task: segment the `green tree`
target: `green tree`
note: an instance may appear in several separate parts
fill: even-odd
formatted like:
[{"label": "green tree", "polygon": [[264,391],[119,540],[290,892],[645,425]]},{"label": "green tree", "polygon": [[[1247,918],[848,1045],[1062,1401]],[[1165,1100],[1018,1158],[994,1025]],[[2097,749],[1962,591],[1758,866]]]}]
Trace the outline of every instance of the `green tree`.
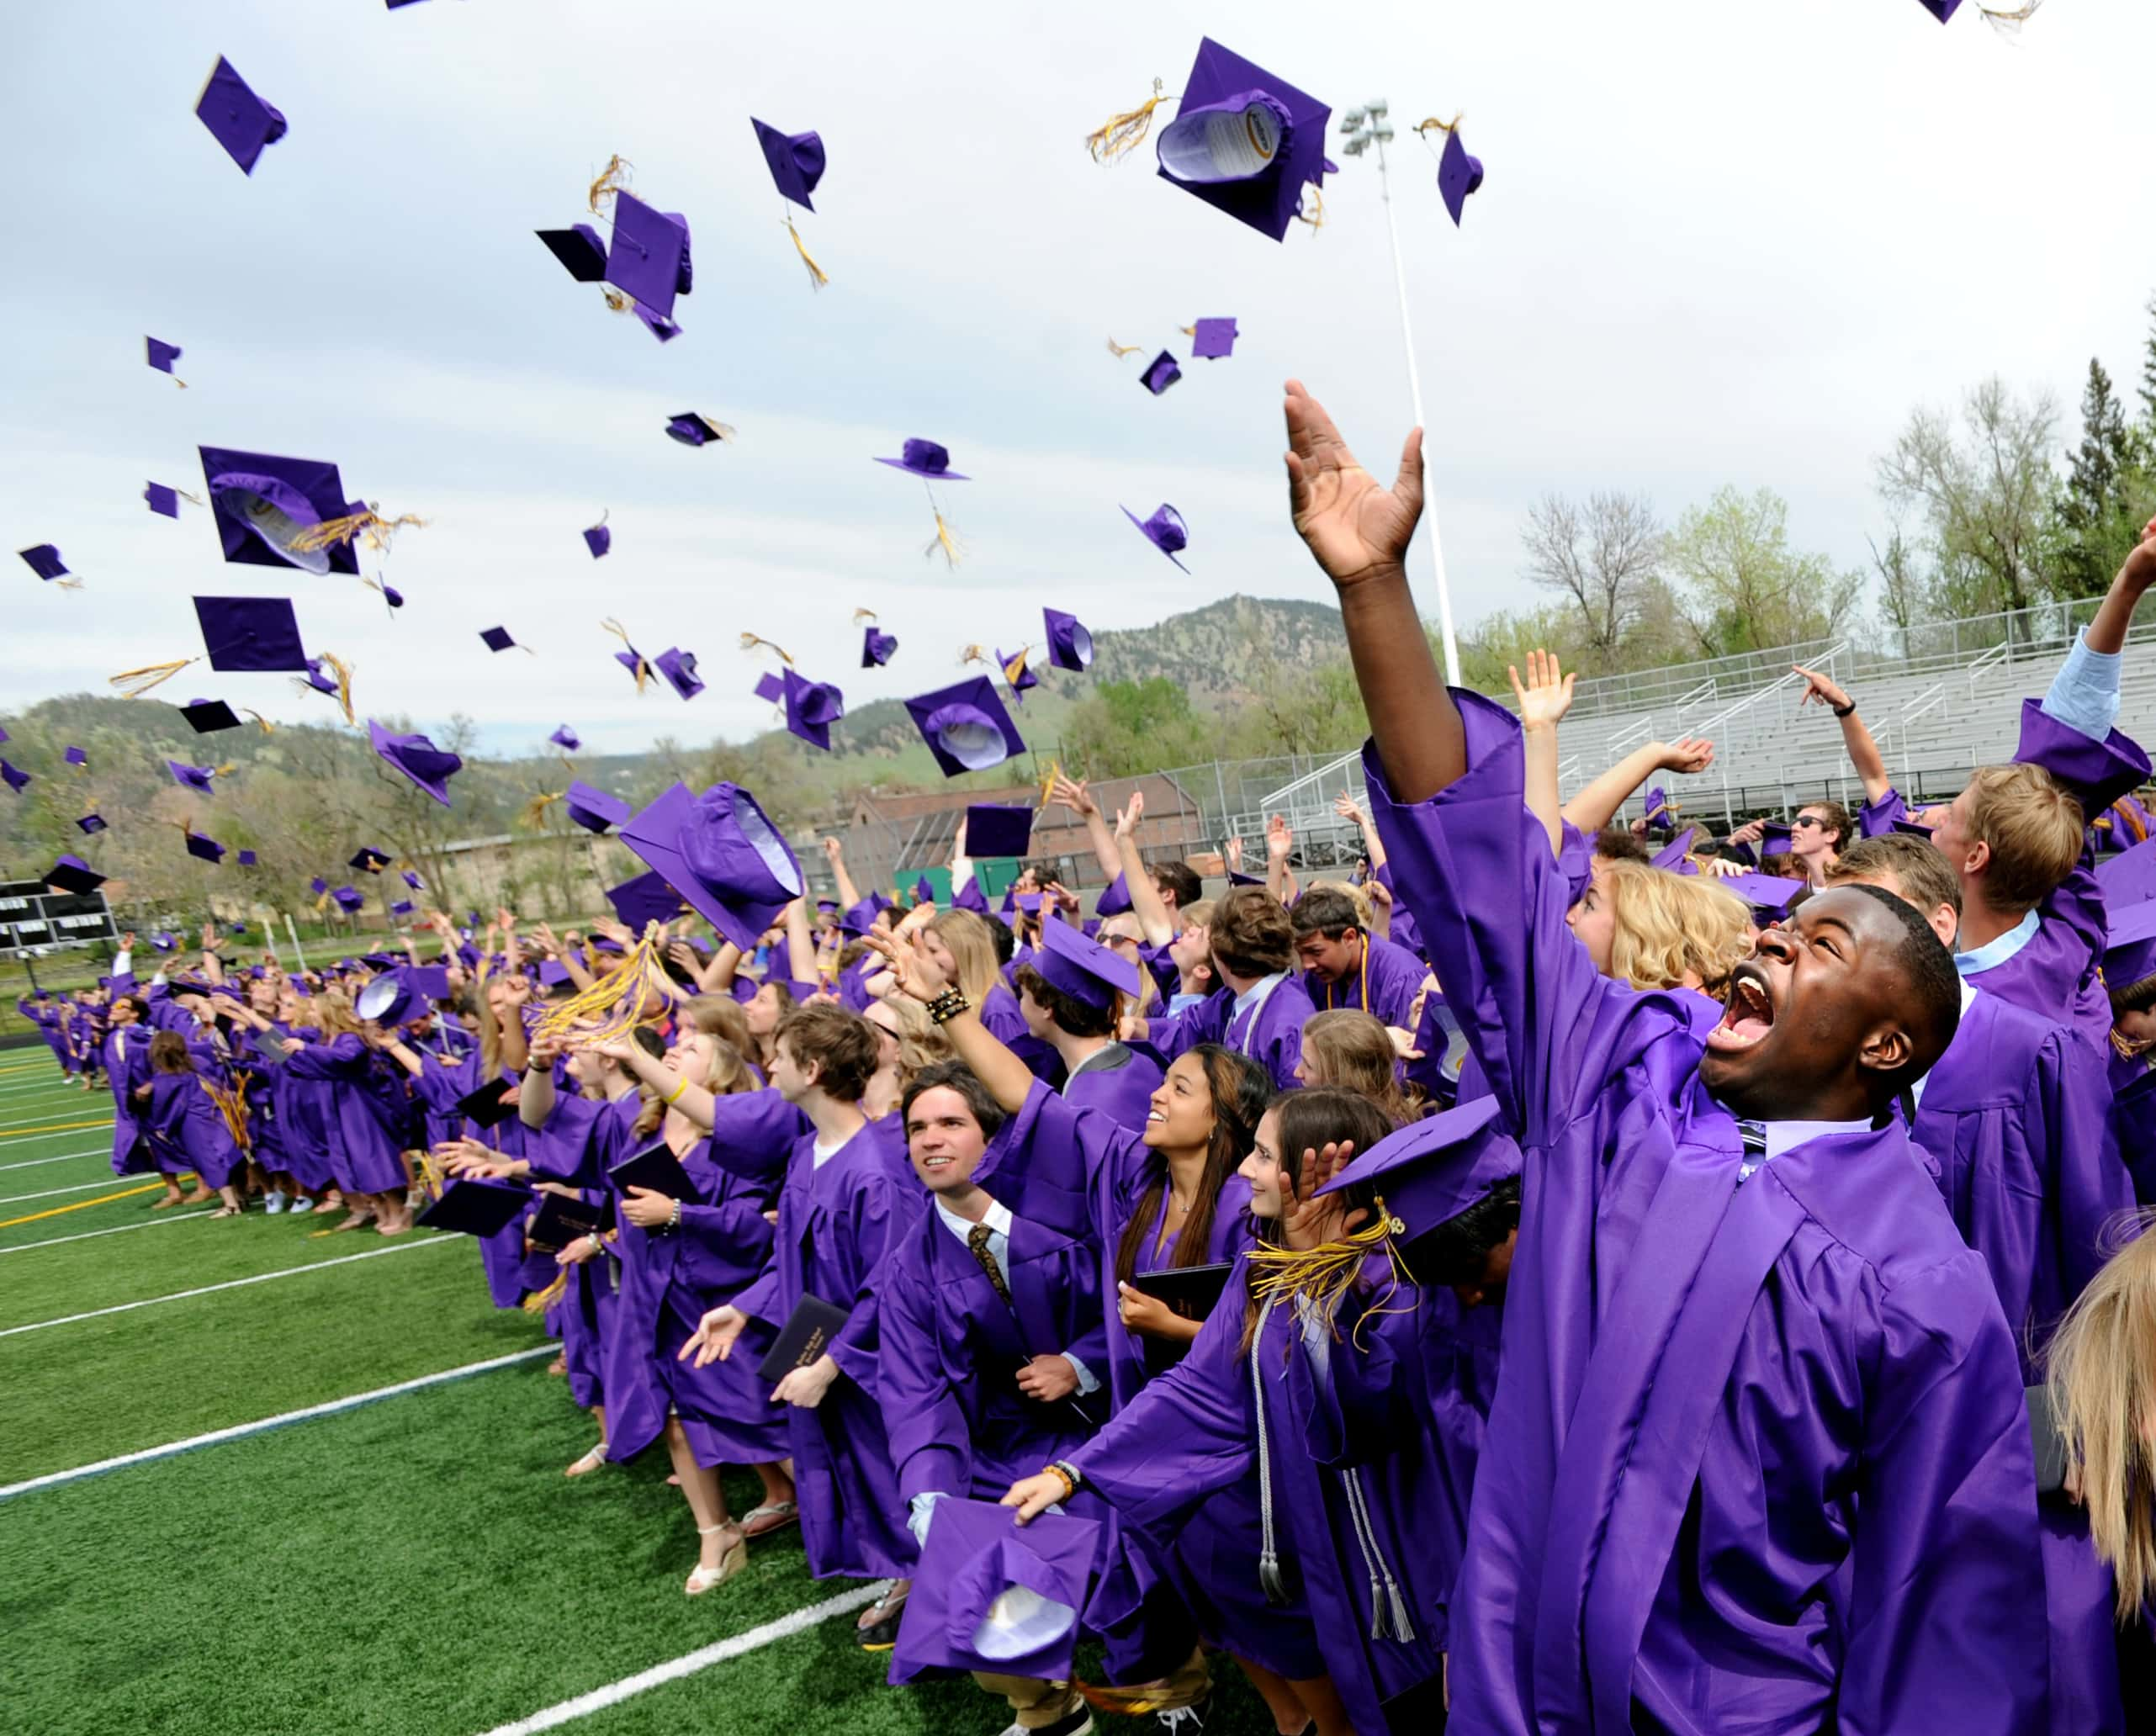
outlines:
[{"label": "green tree", "polygon": [[1195,712],[1186,691],[1163,675],[1137,681],[1102,681],[1075,709],[1062,736],[1062,749],[1070,770],[1089,778],[1111,778],[1186,764],[1210,757],[1213,745],[1209,725]]},{"label": "green tree", "polygon": [[1748,494],[1725,485],[1704,508],[1689,509],[1668,542],[1667,564],[1678,583],[1679,606],[1701,654],[1711,657],[1767,649],[1830,636],[1845,626],[1863,588],[1861,574],[1837,572],[1825,555],[1794,551],[1788,543],[1787,502],[1769,489]]},{"label": "green tree", "polygon": [[[1466,686],[1477,691],[1510,697],[1507,667],[1523,667],[1527,652],[1536,648],[1555,651],[1567,670],[1583,664],[1579,639],[1580,624],[1576,612],[1559,603],[1522,611],[1497,610],[1483,617],[1459,637],[1462,680]],[[1607,664],[1592,672],[1607,672]]]},{"label": "green tree", "polygon": [[2058,588],[2072,597],[2099,595],[2106,589],[2118,567],[2137,542],[2147,514],[2136,509],[2147,504],[2149,477],[2144,467],[2145,447],[2114,393],[2111,379],[2098,359],[2092,358],[2081,402],[2083,431],[2079,448],[2068,455],[2069,476],[2055,505],[2059,532],[2055,561]]}]

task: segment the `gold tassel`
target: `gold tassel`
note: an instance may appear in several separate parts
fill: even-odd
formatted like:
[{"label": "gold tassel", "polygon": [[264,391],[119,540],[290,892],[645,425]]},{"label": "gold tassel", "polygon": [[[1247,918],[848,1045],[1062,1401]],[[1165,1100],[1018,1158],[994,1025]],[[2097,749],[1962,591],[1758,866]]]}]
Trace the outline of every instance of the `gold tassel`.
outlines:
[{"label": "gold tassel", "polygon": [[1195,325],[1176,328],[1180,333],[1194,339],[1196,336]]},{"label": "gold tassel", "polygon": [[1392,1310],[1385,1307],[1403,1282],[1403,1270],[1394,1238],[1405,1233],[1406,1225],[1390,1213],[1380,1196],[1375,1203],[1375,1221],[1340,1241],[1302,1252],[1261,1244],[1251,1249],[1249,1294],[1257,1303],[1290,1297],[1308,1306],[1330,1331],[1339,1305],[1355,1284],[1369,1257],[1382,1250],[1391,1268],[1391,1286],[1363,1317],[1364,1321]]},{"label": "gold tassel", "polygon": [[[356,717],[352,698],[353,668],[335,654],[325,652],[318,654],[316,660],[329,669],[337,680],[337,691],[333,696],[342,711],[347,724],[356,726]],[[312,693],[319,691],[305,679],[295,678],[294,685],[303,692]],[[269,726],[265,722],[263,727],[267,733]]]},{"label": "gold tassel", "polygon": [[299,532],[289,541],[289,548],[299,553],[313,553],[361,539],[371,552],[385,552],[395,531],[406,527],[424,527],[429,521],[417,516],[404,515],[393,520],[384,519],[371,505],[363,511],[326,520]]},{"label": "gold tassel", "polygon": [[[221,1087],[205,1077],[198,1076],[198,1082],[217,1105],[228,1131],[236,1144],[242,1152],[252,1152],[252,1143],[248,1127],[249,1110],[241,1088]],[[242,1074],[236,1077],[243,1080],[248,1076]]]},{"label": "gold tassel", "polygon": [[227,775],[236,769],[236,762],[227,762],[211,769],[210,775],[214,778]]},{"label": "gold tassel", "polygon": [[1430,117],[1417,124],[1412,130],[1419,135],[1424,135],[1434,131],[1449,135],[1459,128],[1464,117],[1464,111],[1457,111],[1449,122]]},{"label": "gold tassel", "polygon": [[1015,691],[1025,673],[1030,648],[1025,648],[1002,664],[1002,670],[1007,684]]},{"label": "gold tassel", "polygon": [[543,792],[532,797],[520,812],[517,823],[528,828],[537,829],[543,826],[546,811],[552,804],[564,799],[565,792]]},{"label": "gold tassel", "polygon": [[986,663],[990,660],[986,648],[979,643],[969,643],[961,648],[958,660],[961,667],[976,663]]},{"label": "gold tassel", "polygon": [[954,569],[960,562],[959,545],[954,534],[938,510],[935,513],[936,536],[924,549],[924,557],[932,557],[940,548],[943,553],[949,567]]},{"label": "gold tassel", "polygon": [[601,214],[601,200],[625,190],[633,165],[617,154],[612,154],[606,169],[590,185],[588,191],[588,209],[594,214]]},{"label": "gold tassel", "polygon": [[554,1279],[543,1289],[527,1295],[521,1305],[524,1311],[536,1315],[542,1314],[565,1294],[569,1268],[559,1268]]},{"label": "gold tassel", "polygon": [[1310,209],[1307,213],[1299,208],[1295,214],[1295,220],[1304,223],[1315,230],[1322,228],[1325,220],[1322,187],[1314,182],[1308,184],[1306,189],[1310,198]]},{"label": "gold tassel", "polygon": [[2011,9],[1997,9],[1979,4],[1978,10],[1994,28],[2005,27],[2009,32],[2018,30],[2019,26],[2027,22],[2040,8],[2043,0],[2027,0],[2027,3]]},{"label": "gold tassel", "polygon": [[617,619],[610,617],[601,621],[602,628],[621,638],[624,645],[636,658],[636,665],[633,672],[637,691],[639,695],[644,691],[650,674],[649,664],[635,649],[625,629]]},{"label": "gold tassel", "polygon": [[1107,347],[1110,353],[1119,360],[1131,354],[1138,352],[1144,347],[1141,346],[1124,346],[1120,344],[1110,336],[1107,340]]},{"label": "gold tassel", "polygon": [[123,672],[109,678],[109,684],[120,690],[121,697],[139,697],[151,691],[199,659],[190,658],[172,662],[148,665]]},{"label": "gold tassel", "polygon": [[813,289],[819,290],[829,283],[829,278],[809,253],[789,214],[785,220],[787,229],[803,262],[809,273]]},{"label": "gold tassel", "polygon": [[1106,164],[1134,149],[1148,135],[1153,111],[1164,100],[1163,80],[1153,80],[1153,95],[1138,108],[1114,115],[1104,124],[1086,137],[1085,144],[1094,161]]},{"label": "gold tassel", "polygon": [[274,728],[269,721],[259,712],[248,708],[241,707],[246,715],[254,720],[263,734],[270,734],[274,733]]},{"label": "gold tassel", "polygon": [[856,627],[876,622],[879,618],[876,611],[863,607],[857,607],[853,611],[852,624]]},{"label": "gold tassel", "polygon": [[771,649],[787,666],[793,667],[796,660],[781,647],[750,632],[744,631],[739,637],[739,648],[744,652],[752,652],[760,646]]},{"label": "gold tassel", "polygon": [[83,580],[71,574],[54,581],[55,588],[63,590],[71,591],[78,590],[83,588]]},{"label": "gold tassel", "polygon": [[1052,760],[1047,773],[1041,781],[1040,799],[1036,807],[1043,809],[1048,805],[1051,791],[1056,781],[1062,775],[1059,762]]},{"label": "gold tassel", "polygon": [[620,1038],[648,1019],[662,1014],[681,994],[661,965],[664,924],[647,923],[643,936],[617,966],[588,988],[548,1008],[534,1028],[536,1033],[562,1035],[580,1049]]}]

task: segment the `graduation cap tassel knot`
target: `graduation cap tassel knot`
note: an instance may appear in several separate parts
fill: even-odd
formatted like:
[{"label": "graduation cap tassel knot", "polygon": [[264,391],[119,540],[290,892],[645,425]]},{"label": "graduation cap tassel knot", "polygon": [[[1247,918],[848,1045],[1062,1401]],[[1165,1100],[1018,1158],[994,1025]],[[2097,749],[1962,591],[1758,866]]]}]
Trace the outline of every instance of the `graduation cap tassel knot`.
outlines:
[{"label": "graduation cap tassel knot", "polygon": [[172,662],[147,665],[120,673],[109,678],[109,685],[119,689],[121,696],[130,697],[141,696],[199,659],[190,658]]},{"label": "graduation cap tassel knot", "polygon": [[1164,101],[1163,81],[1155,78],[1152,85],[1153,95],[1136,108],[1116,114],[1084,140],[1089,153],[1097,163],[1108,164],[1135,149],[1148,135],[1154,110]]},{"label": "graduation cap tassel knot", "polygon": [[809,275],[813,288],[819,290],[830,281],[829,276],[809,253],[789,214],[785,219],[786,227]]}]

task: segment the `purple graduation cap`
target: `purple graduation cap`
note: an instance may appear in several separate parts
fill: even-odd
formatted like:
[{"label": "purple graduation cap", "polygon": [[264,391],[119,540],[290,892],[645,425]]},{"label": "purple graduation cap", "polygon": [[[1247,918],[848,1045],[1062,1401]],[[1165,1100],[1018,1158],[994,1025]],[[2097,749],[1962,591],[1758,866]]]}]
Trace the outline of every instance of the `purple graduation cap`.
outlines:
[{"label": "purple graduation cap", "polygon": [[877,457],[875,461],[902,470],[930,482],[945,482],[972,479],[969,476],[950,470],[950,454],[944,446],[924,438],[910,437],[904,441],[899,458]]},{"label": "purple graduation cap", "polygon": [[64,750],[63,757],[67,764],[79,767],[86,765],[87,761],[87,753],[79,746],[69,745]]},{"label": "purple graduation cap", "polygon": [[479,636],[491,651],[496,653],[515,648],[516,643],[506,627],[497,626],[482,631]]},{"label": "purple graduation cap", "polygon": [[421,877],[414,871],[408,869],[401,871],[401,877],[407,887],[414,891],[425,892],[426,888]]},{"label": "purple graduation cap", "polygon": [[717,423],[697,412],[684,412],[670,418],[665,431],[674,440],[691,447],[699,447],[714,441],[723,442],[730,440],[733,430],[726,425]]},{"label": "purple graduation cap", "polygon": [[78,894],[88,893],[104,882],[105,876],[98,873],[80,858],[72,855],[61,855],[45,878],[45,884],[66,892]]},{"label": "purple graduation cap", "polygon": [[579,222],[566,229],[535,230],[538,236],[578,283],[605,282],[608,263],[607,249],[595,229],[590,225]]},{"label": "purple graduation cap", "polygon": [[813,130],[789,135],[751,116],[752,124],[775,183],[784,198],[813,211],[811,196],[826,168],[826,153],[819,135]]},{"label": "purple graduation cap", "polygon": [[174,373],[173,363],[183,352],[181,347],[146,336],[145,339],[147,366],[170,375]]},{"label": "purple graduation cap", "polygon": [[177,937],[169,932],[161,931],[152,935],[152,944],[156,951],[167,952],[174,950],[177,945]]},{"label": "purple graduation cap", "polygon": [[[1791,855],[1793,828],[1788,822],[1771,820],[1764,823],[1760,846],[1760,855],[1763,858]],[[1929,836],[1928,828],[1923,828]]]},{"label": "purple graduation cap", "polygon": [[580,781],[572,781],[564,794],[566,811],[572,822],[589,832],[603,834],[610,826],[619,826],[629,818],[633,809],[626,801]]},{"label": "purple graduation cap", "polygon": [[1195,321],[1192,329],[1192,353],[1195,359],[1216,359],[1232,357],[1234,344],[1239,334],[1236,319],[1232,317],[1200,318]]},{"label": "purple graduation cap", "polygon": [[609,553],[611,547],[611,532],[606,522],[606,514],[602,513],[602,520],[580,532],[593,559],[602,558]]},{"label": "purple graduation cap", "polygon": [[249,849],[242,849],[238,851],[236,858],[237,865],[243,868],[249,868],[256,866],[257,862],[257,852]]},{"label": "purple graduation cap", "polygon": [[1943,24],[1949,21],[1962,3],[1962,0],[1919,0],[1920,3]]},{"label": "purple graduation cap", "polygon": [[845,716],[843,693],[831,683],[809,681],[789,667],[783,671],[782,679],[787,728],[792,734],[817,748],[828,751],[830,744],[830,726]]},{"label": "purple graduation cap", "polygon": [[374,583],[383,595],[389,608],[393,611],[401,609],[405,604],[405,599],[401,592],[384,582],[378,580]]},{"label": "purple graduation cap", "polygon": [[723,781],[693,797],[685,785],[676,784],[625,823],[621,839],[719,933],[745,951],[752,951],[774,921],[803,887],[798,860],[748,791]]},{"label": "purple graduation cap", "polygon": [[85,835],[94,835],[108,828],[108,823],[98,813],[93,812],[81,817],[75,823]]},{"label": "purple graduation cap", "polygon": [[2128,906],[2111,918],[2101,971],[2106,985],[2114,992],[2129,988],[2156,974],[2156,901],[2145,900]]},{"label": "purple graduation cap", "polygon": [[622,923],[640,932],[648,923],[668,923],[679,913],[682,900],[664,876],[656,871],[649,871],[607,890],[605,895]]},{"label": "purple graduation cap", "polygon": [[929,745],[940,769],[946,777],[991,767],[1025,749],[1026,746],[988,678],[976,676],[905,701],[908,713]]},{"label": "purple graduation cap", "polygon": [[296,567],[320,577],[333,571],[358,577],[358,558],[349,540],[320,549],[294,550],[294,540],[321,522],[348,516],[357,503],[347,503],[336,463],[204,447],[199,448],[213,511],[227,563]]},{"label": "purple graduation cap", "polygon": [[577,752],[581,747],[580,739],[570,727],[564,723],[548,737],[548,741],[566,752]]},{"label": "purple graduation cap", "polygon": [[1684,874],[1696,874],[1698,871],[1689,860],[1689,853],[1697,833],[1697,828],[1687,828],[1652,858],[1651,864],[1655,867]]},{"label": "purple graduation cap", "polygon": [[224,56],[220,56],[194,111],[220,146],[245,172],[250,175],[263,148],[283,137],[288,129],[285,118],[277,108],[259,98]]},{"label": "purple graduation cap", "polygon": [[1109,1007],[1118,992],[1136,999],[1141,992],[1138,966],[1065,921],[1050,921],[1041,925],[1041,945],[1030,961],[1051,985],[1093,1007]]},{"label": "purple graduation cap", "polygon": [[400,918],[408,917],[414,913],[416,906],[410,900],[400,900],[391,904],[389,908],[391,914]]},{"label": "purple graduation cap", "polygon": [[1022,704],[1023,692],[1040,685],[1040,679],[1030,666],[1028,649],[1022,648],[1019,653],[1008,655],[997,649],[997,660],[1014,703]]},{"label": "purple graduation cap", "polygon": [[1083,671],[1091,664],[1094,654],[1093,638],[1089,630],[1073,615],[1045,606],[1043,611],[1051,666],[1071,671]]},{"label": "purple graduation cap", "polygon": [[1354,1156],[1344,1170],[1319,1190],[1322,1194],[1365,1186],[1383,1199],[1386,1214],[1402,1225],[1394,1237],[1402,1246],[1475,1204],[1496,1184],[1521,1173],[1522,1160],[1517,1144],[1493,1123],[1499,1104],[1495,1098],[1483,1098],[1406,1126]]},{"label": "purple graduation cap", "polygon": [[326,670],[323,659],[319,658],[310,658],[305,660],[304,677],[306,685],[316,691],[334,696],[342,693],[341,683],[334,674]]},{"label": "purple graduation cap", "polygon": [[327,881],[320,876],[315,876],[310,881],[310,891],[318,897],[329,892]]},{"label": "purple graduation cap", "polygon": [[778,704],[783,701],[786,691],[784,684],[777,675],[768,671],[760,675],[753,691],[754,696],[765,703]]},{"label": "purple graduation cap", "polygon": [[547,958],[540,961],[538,969],[538,980],[543,987],[552,987],[570,980],[570,973],[565,965],[559,959]]},{"label": "purple graduation cap", "polygon": [[965,809],[967,856],[978,860],[1023,857],[1030,846],[1035,810],[1029,807],[998,804],[974,804]]},{"label": "purple graduation cap", "polygon": [[1141,384],[1153,395],[1158,396],[1181,378],[1180,368],[1172,353],[1163,349],[1147,366],[1141,376]]},{"label": "purple graduation cap", "polygon": [[617,193],[612,247],[605,264],[604,280],[631,296],[639,307],[662,322],[670,318],[676,295],[689,293],[692,280],[690,230],[681,214],[662,214],[624,190]]},{"label": "purple graduation cap", "polygon": [[196,734],[215,733],[239,727],[239,718],[229,704],[220,700],[198,698],[178,708],[180,714]]},{"label": "purple graduation cap", "polygon": [[169,772],[175,781],[183,786],[207,796],[214,796],[215,791],[212,781],[215,775],[212,768],[189,765],[168,760],[166,763]]},{"label": "purple graduation cap", "polygon": [[1070,1677],[1103,1527],[1096,1522],[1046,1513],[1020,1529],[1011,1510],[988,1501],[948,1496],[936,1503],[893,1655],[889,1680],[900,1684],[930,1670],[967,1670],[1058,1680]]},{"label": "purple graduation cap", "polygon": [[178,493],[174,488],[149,481],[145,487],[143,495],[150,511],[156,514],[174,519],[178,517]]},{"label": "purple graduation cap", "polygon": [[211,669],[224,672],[305,671],[309,666],[289,598],[197,597],[193,599]]},{"label": "purple graduation cap", "polygon": [[225,846],[205,835],[195,834],[189,828],[185,836],[185,845],[188,854],[199,860],[215,865],[220,863],[225,853]]},{"label": "purple graduation cap", "polygon": [[464,762],[459,755],[437,749],[428,738],[421,733],[395,734],[386,730],[377,722],[369,718],[368,726],[373,752],[424,793],[444,807],[451,805],[446,786],[449,778],[463,769]]},{"label": "purple graduation cap", "polygon": [[1170,505],[1163,504],[1148,518],[1142,521],[1126,507],[1120,509],[1152,543],[1182,570],[1189,570],[1176,555],[1188,545],[1187,527],[1179,512]]},{"label": "purple graduation cap", "polygon": [[69,572],[56,545],[46,543],[19,551],[20,557],[42,580],[51,581],[68,576]]},{"label": "purple graduation cap", "polygon": [[1157,151],[1161,177],[1279,241],[1299,212],[1304,185],[1320,181],[1324,170],[1323,146],[1330,107],[1205,38],[1183,84],[1179,114],[1158,135]]},{"label": "purple graduation cap", "polygon": [[882,666],[888,663],[898,647],[898,642],[895,637],[871,624],[865,628],[861,665],[863,669]]},{"label": "purple graduation cap", "polygon": [[705,685],[697,676],[696,654],[676,648],[670,648],[654,659],[654,665],[685,701],[704,691]]},{"label": "purple graduation cap", "polygon": [[347,886],[337,888],[330,895],[338,908],[348,914],[355,914],[363,908],[365,901],[364,895],[352,887]]},{"label": "purple graduation cap", "polygon": [[1484,172],[1482,161],[1467,151],[1456,128],[1448,132],[1438,172],[1438,183],[1444,203],[1456,227],[1461,225],[1465,203],[1483,184]]},{"label": "purple graduation cap", "polygon": [[1645,819],[1649,828],[1666,834],[1674,828],[1674,816],[1672,807],[1666,791],[1661,786],[1649,788],[1645,799]]},{"label": "purple graduation cap", "polygon": [[2156,839],[2107,858],[2095,865],[2095,876],[2110,909],[2116,911],[2145,900],[2156,899]]},{"label": "purple graduation cap", "polygon": [[1783,919],[1791,900],[1806,887],[1804,881],[1756,873],[1746,873],[1723,877],[1717,883],[1740,897],[1751,906],[1756,921],[1764,926]]}]

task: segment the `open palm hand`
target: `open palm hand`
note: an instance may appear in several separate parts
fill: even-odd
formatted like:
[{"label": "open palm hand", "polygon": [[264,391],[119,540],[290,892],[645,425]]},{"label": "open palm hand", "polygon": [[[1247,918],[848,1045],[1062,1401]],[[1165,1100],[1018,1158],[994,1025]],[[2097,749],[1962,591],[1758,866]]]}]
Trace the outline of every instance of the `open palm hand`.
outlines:
[{"label": "open palm hand", "polygon": [[1401,561],[1422,507],[1422,430],[1412,431],[1404,443],[1394,486],[1388,491],[1355,460],[1326,410],[1296,380],[1287,382],[1285,410],[1290,450],[1285,457],[1293,522],[1320,565],[1338,586],[1344,588]]}]

